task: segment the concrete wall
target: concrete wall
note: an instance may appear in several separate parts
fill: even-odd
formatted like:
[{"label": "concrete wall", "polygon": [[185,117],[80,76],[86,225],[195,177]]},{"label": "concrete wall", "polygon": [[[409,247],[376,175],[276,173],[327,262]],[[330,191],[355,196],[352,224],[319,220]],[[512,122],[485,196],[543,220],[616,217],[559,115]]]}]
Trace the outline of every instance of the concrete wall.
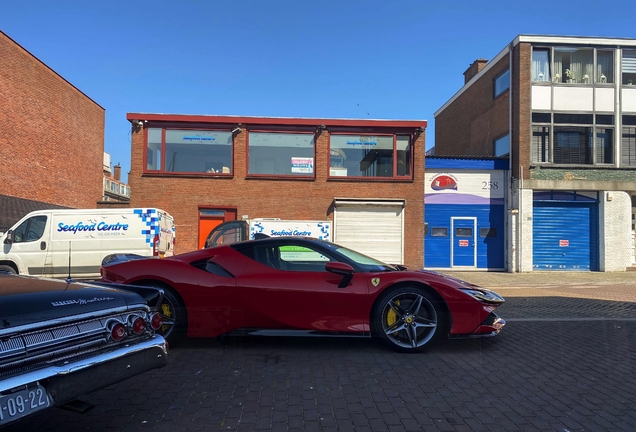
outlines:
[{"label": "concrete wall", "polygon": [[600,262],[600,271],[624,271],[626,267],[631,266],[632,261],[630,245],[631,241],[631,221],[632,207],[631,198],[628,193],[621,191],[606,191],[601,193],[601,201],[599,206]]}]

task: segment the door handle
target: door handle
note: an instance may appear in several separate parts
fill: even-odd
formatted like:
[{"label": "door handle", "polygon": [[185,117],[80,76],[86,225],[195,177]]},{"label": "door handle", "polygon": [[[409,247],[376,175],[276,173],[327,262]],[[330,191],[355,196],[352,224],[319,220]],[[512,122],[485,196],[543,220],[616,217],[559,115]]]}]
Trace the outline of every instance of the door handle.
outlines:
[{"label": "door handle", "polygon": [[46,242],[44,241],[43,240],[40,244],[40,248],[41,250],[45,250],[46,248]]}]

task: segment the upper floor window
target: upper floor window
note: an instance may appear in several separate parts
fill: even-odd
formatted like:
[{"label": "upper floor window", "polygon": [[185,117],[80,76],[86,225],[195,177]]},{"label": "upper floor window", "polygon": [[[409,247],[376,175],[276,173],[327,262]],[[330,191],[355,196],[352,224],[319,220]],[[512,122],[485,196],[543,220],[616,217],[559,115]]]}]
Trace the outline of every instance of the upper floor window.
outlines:
[{"label": "upper floor window", "polygon": [[583,48],[554,48],[554,58],[555,82],[574,83],[579,83],[588,84],[593,82],[594,72],[594,53],[593,49]]},{"label": "upper floor window", "polygon": [[249,132],[248,143],[249,175],[262,175],[314,177],[314,167],[315,145],[313,133],[281,133],[259,132]]},{"label": "upper floor window", "polygon": [[550,163],[568,165],[603,165],[614,164],[614,121],[612,115],[573,114],[547,113],[533,113],[531,157],[533,163]]},{"label": "upper floor window", "polygon": [[505,91],[509,89],[510,85],[510,73],[509,69],[503,73],[496,78],[494,84],[494,96],[495,98]]},{"label": "upper floor window", "polygon": [[332,134],[330,138],[330,176],[361,177],[379,177],[390,178],[411,176],[412,150],[409,135],[348,135]]},{"label": "upper floor window", "polygon": [[622,57],[622,85],[633,85],[636,81],[636,50],[623,50]]},{"label": "upper floor window", "polygon": [[494,147],[494,152],[496,157],[503,156],[510,153],[510,138],[508,134],[495,140]]},{"label": "upper floor window", "polygon": [[149,128],[146,152],[146,170],[176,173],[212,173],[231,174],[232,166],[232,134],[228,131],[194,130],[186,129],[170,129],[164,130],[156,128]]},{"label": "upper floor window", "polygon": [[608,49],[602,49],[571,47],[533,47],[531,72],[533,82],[545,82],[579,84],[610,84],[614,82],[614,50]]},{"label": "upper floor window", "polygon": [[550,48],[533,48],[532,57],[532,80],[541,82],[546,81],[551,81],[550,68]]}]

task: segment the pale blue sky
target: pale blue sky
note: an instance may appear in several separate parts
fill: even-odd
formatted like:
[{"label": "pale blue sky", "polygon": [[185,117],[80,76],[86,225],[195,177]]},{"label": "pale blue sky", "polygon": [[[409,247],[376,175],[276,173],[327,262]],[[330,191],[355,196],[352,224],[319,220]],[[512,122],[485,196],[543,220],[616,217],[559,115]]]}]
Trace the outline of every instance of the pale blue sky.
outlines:
[{"label": "pale blue sky", "polygon": [[428,120],[427,149],[434,144],[434,113],[463,85],[463,73],[476,58],[491,59],[519,34],[625,37],[636,37],[633,14],[634,1],[457,1],[439,2],[396,0],[320,0],[235,0],[231,1],[195,0],[146,0],[138,1],[16,0],[4,2],[0,10],[0,27],[2,31],[106,109],[105,151],[110,152],[113,165],[120,162],[125,181],[130,165],[130,124],[126,119],[126,112],[261,116]]}]

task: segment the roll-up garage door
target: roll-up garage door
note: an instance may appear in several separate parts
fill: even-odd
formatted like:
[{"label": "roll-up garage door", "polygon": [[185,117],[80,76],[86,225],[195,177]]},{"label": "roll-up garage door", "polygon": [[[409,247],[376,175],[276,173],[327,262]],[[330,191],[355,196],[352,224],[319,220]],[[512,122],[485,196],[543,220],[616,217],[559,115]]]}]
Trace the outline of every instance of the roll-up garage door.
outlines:
[{"label": "roll-up garage door", "polygon": [[594,202],[564,202],[534,201],[533,208],[533,266],[535,270],[598,270],[598,204]]},{"label": "roll-up garage door", "polygon": [[342,201],[336,200],[334,219],[334,242],[372,257],[384,262],[395,264],[403,264],[404,237],[403,222],[404,201]]}]

